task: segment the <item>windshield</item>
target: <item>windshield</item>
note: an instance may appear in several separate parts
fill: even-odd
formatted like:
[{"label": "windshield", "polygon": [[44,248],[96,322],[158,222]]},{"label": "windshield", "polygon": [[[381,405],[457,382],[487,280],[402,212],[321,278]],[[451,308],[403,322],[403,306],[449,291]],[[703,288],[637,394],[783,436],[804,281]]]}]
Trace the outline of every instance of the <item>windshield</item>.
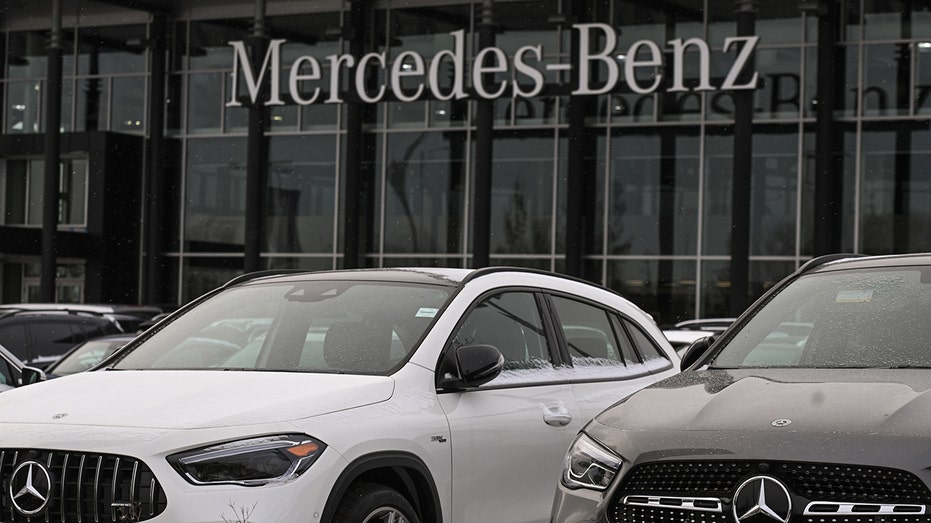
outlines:
[{"label": "windshield", "polygon": [[758,367],[838,368],[872,368],[931,367],[931,323],[926,316],[931,304],[931,272],[926,268],[905,267],[890,269],[851,270],[807,275],[797,279],[780,292],[730,338],[710,363],[710,367],[725,368]]},{"label": "windshield", "polygon": [[225,290],[186,312],[127,353],[112,368],[116,369],[257,370],[365,374],[386,374],[407,359],[452,292],[450,287],[404,283],[325,281],[249,285]]}]

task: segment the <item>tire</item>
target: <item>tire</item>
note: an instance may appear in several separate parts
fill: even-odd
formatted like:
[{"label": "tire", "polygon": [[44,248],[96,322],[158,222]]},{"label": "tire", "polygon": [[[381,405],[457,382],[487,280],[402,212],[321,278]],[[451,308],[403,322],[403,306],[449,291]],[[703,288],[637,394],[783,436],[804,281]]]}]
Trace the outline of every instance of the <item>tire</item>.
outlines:
[{"label": "tire", "polygon": [[383,485],[370,483],[362,483],[353,486],[341,501],[332,523],[420,523],[420,519],[410,502],[396,490]]}]

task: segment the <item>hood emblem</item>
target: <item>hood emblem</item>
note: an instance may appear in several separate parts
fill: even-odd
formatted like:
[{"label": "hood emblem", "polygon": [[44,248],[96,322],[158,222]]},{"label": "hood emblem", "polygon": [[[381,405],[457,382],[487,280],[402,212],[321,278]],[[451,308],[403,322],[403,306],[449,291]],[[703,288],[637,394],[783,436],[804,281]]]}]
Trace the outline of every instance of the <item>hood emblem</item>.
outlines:
[{"label": "hood emblem", "polygon": [[25,461],[15,469],[10,479],[9,488],[9,494],[14,508],[23,515],[32,516],[44,510],[48,504],[52,486],[49,472],[43,464],[35,461]]},{"label": "hood emblem", "polygon": [[792,505],[789,493],[785,486],[775,478],[768,476],[755,476],[742,483],[736,491],[733,502],[733,512],[737,523],[788,523],[790,518]]},{"label": "hood emblem", "polygon": [[774,427],[785,427],[791,424],[792,422],[790,419],[782,418],[774,420],[770,423]]}]

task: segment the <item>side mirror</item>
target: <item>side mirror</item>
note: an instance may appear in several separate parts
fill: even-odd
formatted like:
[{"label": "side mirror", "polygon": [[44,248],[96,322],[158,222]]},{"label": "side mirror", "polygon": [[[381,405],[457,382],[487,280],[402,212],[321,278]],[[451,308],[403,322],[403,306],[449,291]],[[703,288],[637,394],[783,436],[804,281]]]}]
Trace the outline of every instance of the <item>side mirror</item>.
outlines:
[{"label": "side mirror", "polygon": [[26,366],[22,368],[20,382],[21,385],[27,385],[47,380],[47,377],[44,371],[34,367]]},{"label": "side mirror", "polygon": [[680,361],[680,370],[684,371],[690,367],[705,355],[714,341],[714,336],[709,336],[707,337],[699,338],[691,343],[686,350]]},{"label": "side mirror", "polygon": [[498,349],[489,345],[465,345],[446,352],[440,366],[437,381],[437,388],[448,390],[458,390],[480,386],[496,378],[504,367],[504,357]]}]

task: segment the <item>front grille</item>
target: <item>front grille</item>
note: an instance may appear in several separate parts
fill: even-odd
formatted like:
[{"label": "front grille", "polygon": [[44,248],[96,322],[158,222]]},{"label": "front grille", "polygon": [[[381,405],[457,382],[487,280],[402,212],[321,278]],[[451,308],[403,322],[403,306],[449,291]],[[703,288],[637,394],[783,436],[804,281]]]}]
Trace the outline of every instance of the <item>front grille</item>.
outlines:
[{"label": "front grille", "polygon": [[[800,521],[811,523],[931,523],[931,516],[925,506],[931,504],[931,491],[912,473],[892,468],[826,463],[708,460],[646,463],[633,468],[626,476],[611,504],[609,512],[614,521],[629,523],[734,523],[731,501],[741,483],[749,477],[760,475],[771,476],[781,481],[796,499],[792,511]],[[689,500],[707,498],[721,500],[720,511],[716,513],[692,509]],[[819,502],[815,507],[835,513],[803,514],[808,503]],[[875,511],[869,514],[854,514],[867,509]],[[915,513],[915,505],[922,509],[920,514]]]},{"label": "front grille", "polygon": [[[47,450],[11,449],[0,449],[0,522],[60,522],[64,523],[145,521],[159,515],[168,506],[165,494],[151,470],[139,460],[119,455],[83,453]],[[42,512],[28,517],[15,508],[11,499],[10,486],[13,473],[20,464],[31,460],[45,465],[51,478],[51,489],[46,507]]]}]

